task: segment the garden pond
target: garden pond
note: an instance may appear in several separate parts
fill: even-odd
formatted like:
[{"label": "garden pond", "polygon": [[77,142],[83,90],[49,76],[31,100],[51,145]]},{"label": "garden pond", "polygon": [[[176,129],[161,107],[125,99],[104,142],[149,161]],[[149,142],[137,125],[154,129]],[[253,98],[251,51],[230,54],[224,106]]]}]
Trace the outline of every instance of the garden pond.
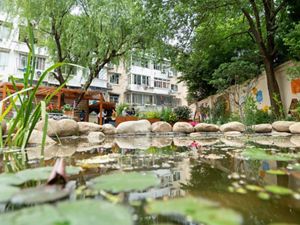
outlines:
[{"label": "garden pond", "polygon": [[[120,137],[107,137],[104,142],[96,145],[88,143],[87,139],[78,137],[61,139],[59,145],[47,145],[41,158],[40,148],[28,148],[26,153],[27,161],[25,165],[20,161],[22,153],[16,150],[2,151],[0,165],[0,224],[44,224],[63,225],[86,224],[112,224],[125,225],[136,224],[140,225],[163,224],[251,225],[300,224],[300,147],[300,136],[274,136],[252,135],[232,136],[200,134],[194,137],[184,136],[164,136],[154,137],[142,136]],[[67,183],[61,182],[65,176],[60,177],[58,173],[51,178],[50,174],[53,166],[57,164],[57,158],[63,158],[66,165]],[[50,175],[50,182],[45,185]]]}]

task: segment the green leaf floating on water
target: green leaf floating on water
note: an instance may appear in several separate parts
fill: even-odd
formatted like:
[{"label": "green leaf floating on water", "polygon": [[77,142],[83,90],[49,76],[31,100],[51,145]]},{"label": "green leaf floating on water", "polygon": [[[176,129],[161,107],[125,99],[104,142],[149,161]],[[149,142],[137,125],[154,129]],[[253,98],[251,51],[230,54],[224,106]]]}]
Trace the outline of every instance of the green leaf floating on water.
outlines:
[{"label": "green leaf floating on water", "polygon": [[154,173],[150,172],[142,173],[135,172],[131,172],[129,173],[115,173],[113,174],[100,176],[95,178],[91,180],[92,184],[91,187],[94,189],[99,190],[103,190],[113,192],[113,193],[135,191],[142,191],[148,188],[156,186],[160,184],[160,181]]},{"label": "green leaf floating on water", "polygon": [[0,203],[6,202],[9,201],[12,196],[19,191],[19,188],[11,186],[6,185],[2,185],[0,182]]},{"label": "green leaf floating on water", "polygon": [[283,170],[267,170],[266,173],[273,175],[287,175],[287,172]]},{"label": "green leaf floating on water", "polygon": [[253,160],[265,160],[284,161],[291,161],[295,159],[295,157],[291,156],[292,155],[282,153],[278,153],[273,155],[269,154],[268,153],[266,150],[259,148],[250,148],[245,150],[240,154],[244,157]]},{"label": "green leaf floating on water", "polygon": [[60,186],[52,185],[50,186],[42,186],[31,188],[24,189],[17,193],[13,195],[10,201],[11,203],[16,204],[23,205],[39,204],[47,202],[52,202],[68,197],[70,193],[66,190],[61,188]]},{"label": "green leaf floating on water", "polygon": [[57,204],[57,206],[47,205],[42,205],[23,209],[9,213],[4,214],[0,214],[1,225],[22,225],[26,224],[35,225],[52,225],[57,224],[80,225],[86,224],[101,225],[110,225],[114,224],[131,225],[133,224],[131,216],[129,209],[123,206],[97,200],[80,200],[82,201],[69,202],[65,202]]},{"label": "green leaf floating on water", "polygon": [[[0,184],[11,185],[20,185],[28,181],[35,180],[47,180],[52,170],[52,167],[40,167],[38,168],[28,169],[20,171],[14,174],[12,173],[4,173],[0,175]],[[67,175],[73,175],[77,174],[81,171],[81,167],[66,166],[66,171]]]},{"label": "green leaf floating on water", "polygon": [[218,203],[205,199],[201,198],[186,197],[188,198],[174,199],[166,201],[156,201],[150,202],[147,208],[147,212],[151,214],[170,215],[178,214],[189,218],[193,221],[200,223],[204,223],[207,225],[237,225],[242,224],[243,219],[241,215],[233,210],[221,207]]},{"label": "green leaf floating on water", "polygon": [[294,193],[292,190],[287,188],[274,185],[267,185],[266,187],[265,185],[265,190],[274,194],[283,195],[290,195]]}]

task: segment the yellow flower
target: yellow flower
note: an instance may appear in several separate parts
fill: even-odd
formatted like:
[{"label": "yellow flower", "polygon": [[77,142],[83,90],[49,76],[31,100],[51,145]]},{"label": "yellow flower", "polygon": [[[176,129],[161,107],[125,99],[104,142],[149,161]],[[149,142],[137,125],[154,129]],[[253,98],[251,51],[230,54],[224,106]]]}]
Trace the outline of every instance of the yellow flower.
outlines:
[{"label": "yellow flower", "polygon": [[263,113],[264,112],[268,112],[270,107],[266,105],[262,108]]}]

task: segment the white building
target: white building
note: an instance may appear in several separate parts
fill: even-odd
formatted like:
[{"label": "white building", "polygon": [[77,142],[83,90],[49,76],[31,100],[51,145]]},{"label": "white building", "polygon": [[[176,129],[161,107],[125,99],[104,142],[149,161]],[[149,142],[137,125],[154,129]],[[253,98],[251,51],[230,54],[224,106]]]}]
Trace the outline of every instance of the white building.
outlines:
[{"label": "white building", "polygon": [[[158,63],[153,59],[148,59],[144,57],[140,58],[133,56],[129,63],[121,63],[118,65],[108,65],[100,72],[98,77],[93,80],[90,89],[103,92],[106,100],[118,103],[125,102],[133,106],[143,109],[167,106],[172,107],[179,105],[186,105],[186,87],[181,83],[177,85],[177,72],[172,69],[168,61]],[[19,18],[9,18],[5,13],[1,12],[0,15],[0,82],[5,82],[9,81],[9,76],[13,76],[20,79],[19,82],[22,82],[23,72],[26,71],[29,49],[24,41],[24,32],[26,35],[26,28],[22,26]],[[36,71],[35,80],[37,80],[44,70],[52,64],[50,61],[49,56],[45,47],[38,47],[38,42],[35,48],[36,62]],[[66,85],[70,88],[81,88],[85,81],[88,71],[87,69],[73,68],[70,79]],[[44,85],[57,85],[58,81],[50,73],[44,81]]]}]

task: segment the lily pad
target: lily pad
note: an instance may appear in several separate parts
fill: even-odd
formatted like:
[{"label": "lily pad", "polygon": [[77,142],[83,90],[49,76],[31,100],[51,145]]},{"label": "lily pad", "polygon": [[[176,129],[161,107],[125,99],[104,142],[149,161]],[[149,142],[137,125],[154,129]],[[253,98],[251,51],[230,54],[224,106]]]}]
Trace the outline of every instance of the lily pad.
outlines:
[{"label": "lily pad", "polygon": [[94,200],[81,200],[83,201],[69,202],[63,202],[58,204],[57,208],[63,215],[66,220],[72,225],[94,224],[108,225],[116,224],[129,225],[133,224],[130,213],[129,209],[123,206],[110,203],[106,202],[101,202]]},{"label": "lily pad", "polygon": [[0,200],[1,204],[3,202],[8,202],[14,194],[18,192],[19,190],[19,188],[11,186],[5,185],[0,184]]},{"label": "lily pad", "polygon": [[247,190],[252,191],[256,191],[257,192],[265,190],[261,187],[256,185],[247,185],[245,186]]},{"label": "lily pad", "polygon": [[142,191],[148,188],[156,186],[160,184],[160,181],[155,174],[151,172],[143,173],[133,172],[129,172],[131,173],[115,173],[113,174],[100,176],[91,180],[92,183],[91,187],[94,188],[92,189],[109,191],[114,193],[123,192],[128,192],[133,190],[138,191]]},{"label": "lily pad", "polygon": [[22,205],[37,204],[48,202],[52,202],[65,198],[69,195],[69,191],[68,191],[64,189],[63,190],[61,186],[51,185],[53,186],[42,186],[31,188],[29,188],[22,190],[14,195],[11,199],[11,203],[16,204]]},{"label": "lily pad", "polygon": [[[51,167],[40,167],[38,168],[28,169],[20,171],[19,172],[14,175],[23,181],[23,183],[27,181],[34,180],[47,180],[53,168]],[[81,170],[81,168],[79,167],[68,166],[67,165],[66,170],[67,175],[73,175],[78,174]]]},{"label": "lily pad", "polygon": [[59,203],[56,207],[51,205],[41,205],[33,207],[23,209],[9,213],[4,214],[0,214],[1,225],[22,225],[26,224],[35,225],[40,225],[42,220],[43,225],[63,224],[74,225],[90,224],[97,225],[109,225],[114,224],[131,225],[133,224],[130,212],[126,207],[96,200],[82,200],[80,201]]},{"label": "lily pad", "polygon": [[21,177],[17,177],[15,174],[11,173],[4,173],[0,175],[0,184],[11,185],[20,185],[25,182]]},{"label": "lily pad", "polygon": [[269,194],[265,192],[260,192],[259,194],[258,192],[258,197],[263,200],[269,200],[270,198],[270,194]]},{"label": "lily pad", "polygon": [[291,165],[288,166],[288,169],[293,170],[300,171],[300,164],[298,163]]},{"label": "lily pad", "polygon": [[287,172],[283,170],[267,170],[266,173],[273,175],[287,175]]},{"label": "lily pad", "polygon": [[259,148],[249,148],[245,150],[240,154],[244,157],[253,160],[266,160],[283,161],[291,161],[295,158],[287,154],[279,153],[273,155],[269,154],[268,153],[266,150]]},{"label": "lily pad", "polygon": [[184,216],[191,219],[193,221],[200,223],[204,223],[208,225],[236,225],[241,224],[243,220],[240,214],[230,209],[221,207],[218,203],[205,199],[201,198],[186,197],[188,198],[174,199],[166,201],[156,201],[150,202],[147,208],[147,212],[151,214],[158,214],[167,216],[177,214]]},{"label": "lily pad", "polygon": [[274,185],[267,185],[269,186],[265,186],[265,190],[274,194],[283,195],[289,195],[293,194],[293,191],[292,190],[287,188]]}]

